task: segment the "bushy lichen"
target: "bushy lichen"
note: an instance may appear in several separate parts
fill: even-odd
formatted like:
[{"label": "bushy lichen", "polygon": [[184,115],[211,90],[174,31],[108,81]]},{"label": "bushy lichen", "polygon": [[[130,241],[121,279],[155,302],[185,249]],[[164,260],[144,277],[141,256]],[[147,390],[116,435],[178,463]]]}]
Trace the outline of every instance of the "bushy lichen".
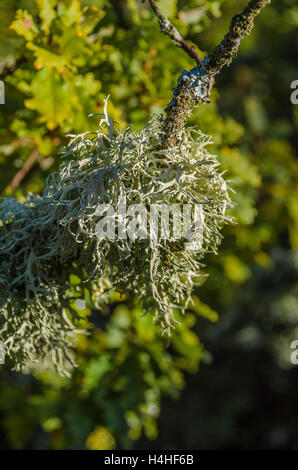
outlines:
[{"label": "bushy lichen", "polygon": [[173,98],[171,102],[168,106],[169,109],[174,103],[180,89],[183,88],[190,98],[194,106],[199,103],[208,103],[209,101],[210,93],[213,82],[212,77],[208,74],[207,69],[209,58],[207,57],[198,65],[191,70],[190,71],[184,70],[178,79],[178,83],[177,87],[173,91]]},{"label": "bushy lichen", "polygon": [[[100,120],[98,131],[72,136],[69,145],[62,151],[64,160],[57,173],[49,175],[43,197],[31,195],[22,204],[14,199],[3,199],[0,204],[0,335],[6,346],[6,354],[11,357],[18,368],[44,356],[50,356],[55,364],[63,371],[65,358],[72,362],[71,346],[76,333],[74,313],[70,307],[73,294],[70,283],[70,274],[76,274],[93,294],[93,302],[104,295],[103,279],[109,279],[106,285],[139,299],[145,310],[153,313],[168,334],[175,323],[174,312],[176,308],[184,311],[190,301],[193,287],[200,284],[202,277],[202,259],[207,252],[216,252],[221,239],[221,227],[230,220],[225,211],[231,204],[226,184],[219,170],[217,159],[207,151],[206,147],[212,140],[195,129],[188,128],[182,131],[179,146],[165,150],[160,147],[163,129],[163,118],[155,117],[138,133],[129,129],[124,132],[115,127],[106,114]],[[201,247],[195,251],[188,249],[185,244],[174,240],[138,239],[98,238],[97,225],[102,216],[98,213],[98,204],[115,204],[124,195],[128,204],[142,204],[148,212],[152,203],[181,204],[186,203],[199,204],[202,209],[204,223]]]}]

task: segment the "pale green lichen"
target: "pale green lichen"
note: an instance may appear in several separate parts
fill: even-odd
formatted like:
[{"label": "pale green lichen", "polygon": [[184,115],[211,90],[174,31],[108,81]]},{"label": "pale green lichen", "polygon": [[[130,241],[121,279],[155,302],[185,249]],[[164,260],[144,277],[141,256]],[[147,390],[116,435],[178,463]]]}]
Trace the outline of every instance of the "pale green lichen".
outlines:
[{"label": "pale green lichen", "polygon": [[[109,279],[106,284],[139,299],[145,311],[152,312],[168,334],[175,324],[174,312],[176,308],[184,311],[190,301],[193,287],[200,284],[203,276],[202,261],[206,252],[216,252],[222,237],[220,232],[223,225],[231,220],[225,213],[231,203],[226,184],[220,172],[217,160],[206,148],[212,139],[195,129],[183,129],[179,146],[166,150],[160,148],[163,120],[156,116],[139,132],[118,130],[105,113],[100,122],[98,131],[72,136],[69,145],[62,151],[64,160],[57,173],[50,175],[42,198],[31,194],[23,204],[14,199],[2,199],[0,206],[0,338],[5,343],[7,356],[11,357],[17,369],[46,355],[63,372],[65,360],[73,363],[71,349],[76,333],[76,314],[70,307],[73,294],[70,284],[70,274],[76,274],[83,282],[81,290],[88,289],[99,302],[104,299],[103,279]],[[98,239],[96,228],[99,220],[98,203],[116,204],[120,196],[125,196],[128,204],[142,203],[149,210],[149,204],[163,202],[168,204],[185,203],[200,204],[204,213],[203,244],[197,251],[188,250],[184,244],[173,240],[132,239]]]},{"label": "pale green lichen", "polygon": [[173,91],[173,98],[167,107],[169,108],[175,103],[175,99],[179,92],[182,87],[188,95],[191,100],[193,107],[199,103],[208,103],[213,82],[212,76],[208,73],[207,69],[209,61],[207,56],[201,63],[189,71],[185,70],[181,74],[178,79],[178,83],[176,87]]}]

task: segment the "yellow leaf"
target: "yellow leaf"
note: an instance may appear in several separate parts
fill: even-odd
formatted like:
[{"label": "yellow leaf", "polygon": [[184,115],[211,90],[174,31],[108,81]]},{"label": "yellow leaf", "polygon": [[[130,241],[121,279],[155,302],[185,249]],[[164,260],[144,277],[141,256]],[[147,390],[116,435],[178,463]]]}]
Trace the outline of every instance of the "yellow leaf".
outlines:
[{"label": "yellow leaf", "polygon": [[39,15],[42,21],[41,29],[45,32],[46,35],[49,35],[50,30],[50,26],[53,20],[56,16],[56,13],[54,7],[56,3],[56,0],[35,0],[37,4],[40,9],[40,11]]},{"label": "yellow leaf", "polygon": [[190,302],[188,309],[193,311],[199,315],[200,316],[208,319],[209,321],[214,322],[218,321],[218,316],[217,312],[213,310],[206,304],[201,301],[197,296],[193,296],[192,299],[193,303],[191,304]]},{"label": "yellow leaf", "polygon": [[114,438],[110,432],[105,428],[101,426],[97,426],[91,434],[87,437],[86,442],[86,447],[91,450],[111,450],[115,449],[116,445],[116,442]]},{"label": "yellow leaf", "polygon": [[28,49],[33,51],[36,58],[34,65],[35,69],[39,70],[45,67],[50,68],[55,68],[61,74],[65,73],[67,69],[75,70],[75,67],[67,62],[67,61],[64,57],[54,53],[48,50],[35,45],[31,41],[27,45]]},{"label": "yellow leaf", "polygon": [[19,9],[17,12],[15,21],[10,25],[10,29],[15,31],[18,35],[23,36],[26,40],[27,41],[31,41],[35,38],[38,33],[39,32],[37,27],[34,22],[33,17],[29,14],[27,10],[22,11],[24,10]]}]

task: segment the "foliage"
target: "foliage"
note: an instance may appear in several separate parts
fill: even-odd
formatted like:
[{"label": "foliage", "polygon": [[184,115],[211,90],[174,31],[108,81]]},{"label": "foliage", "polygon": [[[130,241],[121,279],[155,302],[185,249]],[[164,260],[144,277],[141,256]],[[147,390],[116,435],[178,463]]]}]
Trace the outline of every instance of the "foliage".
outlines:
[{"label": "foliage", "polygon": [[[226,229],[220,257],[214,258],[209,266],[210,278],[200,290],[200,298],[221,314],[217,325],[205,324],[196,329],[210,353],[210,364],[202,367],[198,375],[190,378],[180,403],[165,400],[159,426],[160,432],[159,439],[152,444],[142,441],[140,445],[161,448],[168,446],[187,449],[199,447],[205,449],[297,449],[297,369],[290,361],[292,350],[290,344],[297,335],[297,227],[297,122],[295,118],[298,108],[290,103],[290,84],[298,75],[297,65],[296,4],[291,0],[283,2],[273,2],[266,13],[259,17],[252,35],[241,47],[241,57],[216,81],[221,94],[219,102],[221,116],[232,116],[245,127],[245,133],[236,147],[231,142],[221,145],[221,162],[233,179],[233,187],[236,191],[235,198],[237,202],[234,212],[238,224]],[[229,17],[238,9],[238,2],[227,2],[225,13],[216,26],[197,38],[201,44],[211,47],[216,45],[221,38]],[[220,133],[221,125],[208,104],[209,111],[201,110],[199,116],[200,127],[215,135]],[[168,429],[174,430],[169,437]]]},{"label": "foliage", "polygon": [[[289,346],[297,327],[297,274],[295,253],[297,246],[297,108],[292,106],[289,99],[291,81],[297,79],[297,8],[294,1],[274,2],[258,20],[253,33],[242,45],[239,58],[218,78],[217,85],[220,93],[213,91],[210,104],[199,107],[190,120],[215,141],[209,152],[218,155],[230,185],[237,192],[233,198],[237,204],[232,211],[238,224],[225,229],[220,257],[207,256],[209,279],[199,290],[195,306],[198,315],[212,321],[220,314],[219,323],[212,323],[187,312],[166,350],[167,341],[156,334],[148,340],[146,377],[158,370],[153,358],[153,348],[162,363],[164,355],[175,363],[177,380],[167,380],[171,366],[164,365],[159,377],[158,398],[150,398],[158,407],[151,429],[146,435],[153,440],[157,437],[156,419],[159,412],[159,440],[151,444],[156,447],[197,448],[297,447],[296,371],[289,362]],[[73,2],[61,0],[51,23],[46,25],[37,3],[29,0],[1,1],[2,16],[0,61],[1,67],[12,66],[22,55],[27,59],[16,72],[6,78],[6,105],[1,107],[0,183],[5,195],[10,194],[7,184],[37,146],[40,157],[15,194],[22,201],[22,193],[43,191],[46,176],[57,168],[56,146],[64,142],[66,132],[82,133],[94,124],[85,117],[90,113],[102,112],[104,96],[111,95],[110,113],[113,119],[140,131],[150,114],[159,114],[171,98],[171,90],[182,70],[192,68],[194,64],[161,35],[146,4],[133,0],[127,1],[129,24],[124,25],[108,1],[97,1],[96,6],[100,11],[93,15],[93,0],[80,2],[80,16],[69,30],[68,58],[64,55],[60,39],[66,29],[63,16]],[[106,336],[119,337],[119,329],[113,319],[118,316],[115,299],[111,297],[104,317],[88,303],[81,318],[95,324],[92,335],[106,338],[101,342],[82,339],[86,346],[78,353],[79,367],[71,379],[61,378],[50,370],[27,375],[10,372],[9,363],[1,371],[1,448],[76,448],[114,446],[126,448],[142,437],[146,419],[141,404],[146,402],[144,381],[137,400],[134,385],[115,389],[113,383],[136,383],[132,377],[145,380],[135,358],[135,342],[144,350],[145,341],[139,330],[147,331],[150,317],[137,315],[132,304],[124,300],[129,326],[122,334],[122,350],[127,352],[126,360],[118,368],[117,345],[109,358],[113,373],[108,381],[96,370],[103,368],[99,358],[111,352]],[[226,32],[229,20],[239,8],[239,1],[163,1],[158,3],[184,36],[200,45],[200,53],[217,45]],[[27,47],[29,41],[8,28],[15,19],[17,9],[27,10],[39,32],[32,41],[34,48]],[[88,381],[96,383],[89,399],[81,400],[78,393],[82,378],[86,373],[89,356],[93,359]],[[204,361],[199,374],[188,379],[183,399],[172,403],[168,395],[178,398],[184,385],[184,371],[195,373],[200,358]],[[97,17],[95,28],[80,40],[81,25],[88,22],[86,6],[91,7],[91,21]],[[43,61],[43,52],[38,47],[59,56],[65,67]],[[62,98],[67,113],[62,110],[63,122],[55,112],[61,105]],[[143,448],[151,445],[144,439],[138,445]],[[42,65],[40,71],[34,68],[35,60]],[[79,86],[88,76],[87,87]],[[56,81],[57,94],[50,87]],[[205,345],[204,354],[198,335]],[[212,28],[206,29],[212,19]]]},{"label": "foliage", "polygon": [[[200,311],[197,305],[196,312],[188,313],[184,318],[177,314],[180,322],[170,347],[166,347],[168,340],[161,337],[159,327],[153,324],[151,317],[142,315],[142,310],[137,304],[122,303],[118,293],[110,293],[110,303],[114,306],[100,318],[95,310],[90,318],[97,326],[92,332],[91,337],[81,336],[78,346],[77,362],[78,366],[73,373],[71,381],[58,375],[49,361],[47,369],[39,364],[35,366],[35,379],[29,376],[11,373],[8,368],[3,372],[0,380],[2,391],[0,408],[4,425],[5,441],[17,448],[32,444],[36,426],[40,423],[42,430],[41,438],[42,446],[64,449],[84,448],[86,438],[86,446],[93,449],[113,448],[114,440],[109,433],[115,436],[117,445],[126,448],[131,447],[133,441],[139,439],[143,431],[148,438],[153,439],[157,437],[157,426],[156,421],[159,415],[161,394],[166,394],[175,397],[184,384],[183,371],[196,372],[203,349],[197,337],[191,330]],[[19,389],[20,379],[25,389]]]},{"label": "foliage", "polygon": [[[222,238],[220,231],[223,224],[231,219],[225,213],[231,205],[226,184],[217,169],[219,163],[205,148],[210,139],[194,129],[182,132],[180,147],[168,150],[160,149],[163,118],[154,118],[138,133],[127,130],[120,132],[115,126],[105,111],[96,132],[73,135],[62,156],[69,161],[62,163],[57,173],[49,176],[43,197],[32,195],[21,204],[16,199],[3,198],[0,207],[0,240],[1,334],[7,357],[12,359],[15,369],[20,370],[30,362],[39,361],[44,357],[52,358],[59,371],[64,372],[64,362],[74,363],[69,350],[75,333],[72,322],[77,323],[77,314],[73,319],[71,312],[76,313],[72,303],[88,292],[94,307],[100,307],[107,289],[112,287],[129,296],[137,296],[145,312],[153,313],[168,334],[176,322],[173,309],[180,309],[183,313],[189,306],[194,285],[199,285],[202,277],[202,260],[206,252],[215,252]],[[200,214],[201,225],[199,242],[195,232],[197,221],[189,220],[189,227],[183,227],[191,232],[185,243],[176,240],[174,231],[170,230],[169,237],[162,239],[158,233],[151,235],[152,206],[163,215],[163,207],[165,203],[177,209],[174,218],[182,219],[181,206],[191,203],[203,207]],[[109,204],[117,208],[122,197],[127,205],[143,205],[146,222],[138,220],[136,228],[143,232],[136,238],[136,232],[126,234],[124,238],[108,237],[98,234],[98,223],[103,223],[105,211],[98,207]],[[71,276],[76,277],[85,287],[72,292]],[[112,215],[108,213],[109,225],[119,223],[122,215],[116,212]],[[132,230],[130,221],[127,231]]]}]

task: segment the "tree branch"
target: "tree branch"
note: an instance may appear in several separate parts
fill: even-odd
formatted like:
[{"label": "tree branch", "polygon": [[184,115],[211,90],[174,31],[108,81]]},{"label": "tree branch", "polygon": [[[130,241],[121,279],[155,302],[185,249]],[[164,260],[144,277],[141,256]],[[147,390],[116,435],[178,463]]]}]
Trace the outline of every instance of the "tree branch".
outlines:
[{"label": "tree branch", "polygon": [[209,56],[210,59],[207,68],[209,72],[214,75],[218,74],[224,66],[229,65],[237,54],[242,39],[249,35],[253,28],[255,19],[263,8],[269,4],[270,4],[271,0],[251,0],[241,14],[237,14],[232,19],[229,31],[225,36],[223,40]]},{"label": "tree branch", "polygon": [[26,57],[23,56],[16,60],[17,61],[13,65],[4,69],[0,74],[0,80],[4,80],[7,76],[11,75],[27,60]]},{"label": "tree branch", "polygon": [[30,155],[22,167],[15,175],[12,179],[11,181],[5,189],[9,191],[11,193],[18,187],[21,182],[29,172],[37,160],[39,155],[39,151],[36,147]]},{"label": "tree branch", "polygon": [[150,6],[151,4],[152,9],[157,17],[160,27],[161,31],[165,34],[169,36],[176,46],[181,48],[192,58],[199,64],[202,60],[200,56],[196,51],[194,47],[192,46],[184,39],[182,37],[176,28],[172,24],[161,12],[157,5],[155,0],[149,0]]},{"label": "tree branch", "polygon": [[237,53],[242,39],[250,33],[253,27],[255,18],[265,6],[269,5],[271,0],[251,0],[241,14],[235,15],[232,19],[229,31],[226,35],[223,40],[210,55],[206,57],[202,62],[190,71],[183,71],[178,80],[178,84],[174,90],[173,99],[166,109],[166,117],[164,123],[163,149],[176,146],[179,140],[179,135],[184,126],[186,118],[191,109],[192,105],[209,102],[209,98],[211,90],[214,84],[214,77],[221,71],[223,67],[230,64]]},{"label": "tree branch", "polygon": [[125,29],[130,29],[133,25],[131,12],[126,5],[126,4],[125,0],[109,0],[112,5],[117,16],[119,25]]}]

